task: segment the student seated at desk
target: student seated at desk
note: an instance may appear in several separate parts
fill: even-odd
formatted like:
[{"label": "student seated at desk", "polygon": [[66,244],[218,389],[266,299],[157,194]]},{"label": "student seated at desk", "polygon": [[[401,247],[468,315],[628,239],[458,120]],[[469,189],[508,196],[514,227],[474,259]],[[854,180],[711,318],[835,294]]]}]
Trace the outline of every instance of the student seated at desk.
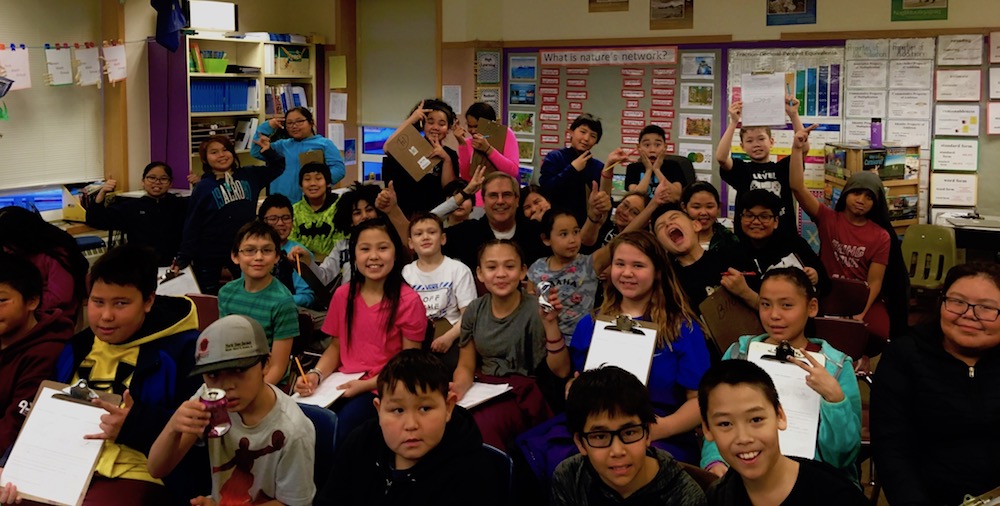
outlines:
[{"label": "student seated at desk", "polygon": [[29,260],[41,272],[43,289],[38,310],[44,312],[53,309],[60,309],[66,317],[76,322],[79,305],[86,295],[86,276],[89,264],[81,252],[72,236],[54,225],[48,223],[38,214],[16,206],[10,206],[0,209],[0,248],[7,252]]},{"label": "student seated at desk", "polygon": [[473,504],[487,506],[506,505],[507,479],[492,472],[488,450],[484,448],[482,438],[471,415],[456,404],[456,394],[449,390],[450,377],[441,361],[426,351],[412,349],[401,351],[388,362],[377,378],[378,396],[374,400],[379,419],[369,420],[350,435],[338,450],[332,471],[316,498],[314,505],[449,506]]},{"label": "student seated at desk", "polygon": [[[91,389],[123,395],[121,407],[96,400],[107,412],[102,419],[101,432],[87,437],[105,440],[86,499],[85,504],[120,504],[126,497],[136,505],[171,505],[208,492],[207,455],[203,450],[191,452],[170,474],[156,479],[147,470],[147,456],[155,439],[168,422],[177,406],[194,394],[201,381],[190,377],[195,358],[195,342],[198,336],[196,307],[190,299],[155,295],[157,272],[152,249],[126,244],[109,251],[96,261],[90,273],[91,285],[87,311],[90,327],[72,338],[59,357],[54,378],[64,384],[85,380]],[[5,504],[14,497],[2,498]]]},{"label": "student seated at desk", "polygon": [[[822,366],[810,356],[806,355],[807,360],[790,359],[797,365],[808,371],[806,385],[822,397],[819,414],[819,425],[814,460],[829,464],[856,483],[858,479],[856,461],[861,446],[861,400],[852,359],[821,339],[805,337],[805,330],[808,320],[816,315],[818,308],[816,293],[807,275],[797,267],[771,269],[764,275],[760,290],[759,305],[760,320],[766,332],[758,336],[743,336],[723,353],[723,360],[746,360],[751,342],[761,342],[777,345],[786,340],[793,348],[823,355],[826,363]],[[714,442],[706,440],[702,449],[701,466],[722,477],[731,463]]]},{"label": "student seated at desk", "polygon": [[144,168],[142,180],[144,195],[138,198],[117,197],[112,203],[107,201],[107,195],[117,189],[117,181],[111,178],[107,179],[99,191],[93,196],[91,206],[87,208],[86,223],[91,227],[107,230],[121,230],[125,235],[127,242],[151,247],[157,252],[157,266],[169,266],[179,250],[189,199],[170,192],[173,176],[173,172],[170,166],[162,162],[153,162]]},{"label": "student seated at desk", "polygon": [[964,494],[978,496],[1000,485],[1000,468],[997,464],[1000,440],[1000,325],[1000,265],[989,262],[954,266],[946,275],[936,317],[932,321],[914,328],[888,345],[878,365],[871,400],[871,439],[880,481],[891,504],[920,505],[961,504]]},{"label": "student seated at desk", "polygon": [[220,317],[235,314],[245,315],[254,319],[264,328],[271,354],[270,364],[265,378],[269,384],[278,385],[283,381],[289,368],[293,341],[299,334],[298,312],[292,295],[286,287],[272,275],[272,271],[281,256],[278,233],[270,226],[263,222],[255,220],[243,226],[237,233],[232,245],[232,261],[238,264],[242,272],[241,277],[224,285],[220,291],[218,300]]},{"label": "student seated at desk", "polygon": [[58,308],[44,312],[38,311],[42,290],[41,276],[36,267],[27,260],[10,254],[0,252],[0,414],[0,454],[13,444],[41,382],[52,376],[58,357],[74,330],[74,322],[65,317]]},{"label": "student seated at desk", "polygon": [[768,374],[756,364],[742,360],[729,360],[715,365],[705,373],[699,386],[698,400],[705,439],[716,444],[725,459],[734,465],[708,492],[708,505],[716,506],[784,505],[789,506],[860,506],[868,503],[860,489],[827,464],[797,457],[792,458],[781,455],[777,431],[786,429],[787,420],[773,382]]},{"label": "student seated at desk", "polygon": [[[273,273],[292,294],[295,305],[311,309],[316,299],[315,293],[302,277],[297,270],[302,268],[285,257],[294,246],[305,247],[301,244],[289,238],[294,220],[293,207],[288,198],[280,194],[275,194],[267,197],[261,205],[258,211],[258,219],[272,227],[277,232],[281,242],[279,246],[280,254]],[[313,261],[311,255],[307,255],[309,263]]]}]

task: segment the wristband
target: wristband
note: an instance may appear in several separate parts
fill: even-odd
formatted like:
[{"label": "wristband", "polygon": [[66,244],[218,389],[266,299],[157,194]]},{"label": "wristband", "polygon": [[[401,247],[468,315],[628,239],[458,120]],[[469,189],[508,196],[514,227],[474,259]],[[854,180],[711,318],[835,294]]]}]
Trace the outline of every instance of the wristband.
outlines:
[{"label": "wristband", "polygon": [[564,338],[560,337],[560,338],[552,340],[550,340],[546,339],[546,342],[549,343],[558,343],[563,342],[566,340]]},{"label": "wristband", "polygon": [[315,374],[318,376],[318,380],[317,385],[321,384],[324,379],[324,375],[322,371],[318,368],[313,367],[315,368],[310,369],[306,374]]},{"label": "wristband", "polygon": [[564,343],[562,346],[554,350],[546,348],[546,351],[551,354],[555,354],[560,352],[566,349],[567,345]]},{"label": "wristband", "polygon": [[463,189],[458,192],[465,200],[471,200],[473,199],[473,195],[468,193]]},{"label": "wristband", "polygon": [[601,176],[603,178],[609,179],[613,179],[614,175],[614,173],[613,171],[607,172],[608,173],[602,171]]},{"label": "wristband", "polygon": [[592,217],[588,215],[587,217],[588,221],[589,221],[596,224],[600,224],[602,223],[601,220],[596,220],[592,218]]}]

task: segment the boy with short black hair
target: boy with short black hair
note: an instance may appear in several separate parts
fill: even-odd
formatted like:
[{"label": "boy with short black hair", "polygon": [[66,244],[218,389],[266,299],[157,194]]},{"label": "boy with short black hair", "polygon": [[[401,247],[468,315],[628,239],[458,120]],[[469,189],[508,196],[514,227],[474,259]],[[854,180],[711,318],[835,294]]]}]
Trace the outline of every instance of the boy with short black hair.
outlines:
[{"label": "boy with short black hair", "polygon": [[42,277],[35,265],[23,257],[0,252],[0,414],[0,454],[14,443],[42,381],[51,377],[57,360],[67,341],[73,335],[74,323],[57,308],[44,312],[38,311],[42,292]]},{"label": "boy with short black hair", "polygon": [[478,428],[470,413],[456,405],[456,393],[449,391],[450,375],[437,357],[423,350],[410,349],[402,351],[387,363],[378,376],[378,397],[374,400],[379,420],[370,420],[353,432],[338,450],[330,476],[313,502],[318,506],[334,504],[419,506],[426,505],[498,505],[506,503],[508,482],[491,462]]},{"label": "boy with short black hair", "polygon": [[[291,398],[264,380],[270,366],[268,343],[262,327],[254,319],[240,315],[229,315],[209,325],[199,337],[192,376],[202,378],[205,384],[178,408],[156,440],[150,452],[148,467],[153,477],[167,474],[203,437],[207,445],[211,464],[212,497],[198,496],[189,501],[194,506],[214,506],[218,504],[282,504],[291,506],[311,504],[315,491],[313,476],[316,439],[314,426]],[[200,399],[211,388],[225,391],[226,409],[230,414],[231,427],[219,437],[206,436],[213,414]]]},{"label": "boy with short black hair", "polygon": [[[316,293],[302,277],[298,271],[302,267],[294,264],[286,256],[291,249],[297,246],[304,250],[305,246],[291,239],[290,235],[293,230],[294,214],[293,207],[288,198],[280,194],[271,194],[261,204],[258,210],[258,219],[268,224],[277,232],[280,240],[279,246],[282,254],[278,254],[278,259],[273,274],[292,294],[293,300],[297,306],[311,308],[316,301]],[[313,262],[312,253],[307,250],[307,261]]]},{"label": "boy with short black hair", "polygon": [[98,259],[91,268],[87,313],[90,327],[71,338],[57,361],[55,379],[66,384],[86,380],[90,388],[124,396],[121,407],[101,402],[105,411],[102,433],[91,436],[106,441],[96,467],[96,474],[88,491],[87,501],[96,504],[114,504],[126,497],[139,504],[166,504],[204,493],[208,487],[208,479],[202,471],[206,456],[203,451],[192,452],[170,473],[153,478],[147,470],[147,456],[156,437],[169,420],[175,408],[196,391],[200,382],[188,377],[194,365],[195,342],[199,334],[197,311],[191,299],[155,295],[157,280],[156,256],[152,249],[133,244],[126,244],[110,250]]},{"label": "boy with short black hair", "polygon": [[299,335],[298,312],[291,293],[280,281],[275,280],[272,271],[279,260],[280,236],[272,227],[256,219],[240,228],[234,240],[231,255],[233,262],[238,264],[243,274],[240,278],[226,284],[219,290],[219,317],[235,314],[246,315],[256,320],[264,329],[271,351],[270,367],[265,378],[269,384],[278,384],[284,379],[289,368],[293,339]]},{"label": "boy with short black hair", "polygon": [[649,428],[656,418],[645,386],[632,374],[616,366],[604,366],[580,374],[570,388],[566,403],[567,426],[580,453],[565,460],[556,468],[552,481],[552,505],[580,506],[614,504],[695,506],[705,504],[705,493],[667,452],[650,446]]},{"label": "boy with short black hair", "polygon": [[768,374],[757,365],[745,360],[725,360],[711,367],[704,375],[699,386],[698,398],[705,438],[716,443],[722,456],[731,466],[726,475],[709,490],[709,505],[749,506],[754,504],[840,506],[862,505],[868,502],[858,488],[828,464],[802,458],[782,456],[777,431],[786,429],[787,421],[772,380]]},{"label": "boy with short black hair", "polygon": [[402,274],[407,283],[420,295],[426,309],[427,316],[435,325],[435,334],[430,346],[432,351],[446,355],[442,358],[451,369],[458,365],[457,347],[452,346],[460,333],[460,321],[465,309],[477,296],[471,270],[466,265],[443,254],[442,247],[447,241],[441,218],[431,213],[418,213],[410,220],[409,247],[417,254],[417,259],[403,267]]},{"label": "boy with short black hair", "polygon": [[[770,153],[775,142],[769,126],[749,126],[740,128],[740,144],[749,161],[731,156],[731,146],[735,131],[742,118],[742,102],[738,101],[729,106],[729,123],[719,142],[715,155],[720,165],[720,174],[723,180],[737,191],[737,196],[752,189],[762,188],[770,191],[780,197],[783,208],[780,215],[778,234],[798,234],[797,221],[795,213],[795,203],[789,183],[789,169],[790,157],[786,157],[776,162],[771,161]],[[799,101],[793,97],[786,96],[784,109],[791,121],[793,133],[802,129],[802,124],[798,112]],[[802,152],[807,152],[809,148],[807,144]]]},{"label": "boy with short black hair", "polygon": [[594,183],[601,183],[601,178],[613,178],[613,167],[628,158],[628,153],[622,148],[616,149],[609,154],[607,161],[603,163],[593,158],[591,150],[600,141],[603,131],[600,119],[588,113],[582,113],[570,125],[570,146],[559,150],[553,150],[545,157],[540,170],[539,185],[549,194],[552,208],[563,208],[569,210],[581,224],[587,217],[587,208],[588,192]]},{"label": "boy with short black hair", "polygon": [[309,162],[301,168],[299,174],[299,184],[303,195],[302,199],[294,203],[292,210],[293,218],[290,239],[300,243],[314,255],[324,257],[330,254],[334,246],[343,236],[344,231],[335,227],[333,218],[336,213],[339,197],[336,193],[330,192],[331,170],[325,163]]},{"label": "boy with short black hair", "polygon": [[637,147],[639,155],[639,161],[631,163],[626,167],[625,185],[626,191],[636,191],[648,194],[651,199],[657,187],[662,183],[671,185],[668,201],[674,203],[680,201],[682,189],[691,182],[678,162],[667,159],[666,144],[666,133],[663,128],[657,125],[651,124],[646,126],[641,130]]}]

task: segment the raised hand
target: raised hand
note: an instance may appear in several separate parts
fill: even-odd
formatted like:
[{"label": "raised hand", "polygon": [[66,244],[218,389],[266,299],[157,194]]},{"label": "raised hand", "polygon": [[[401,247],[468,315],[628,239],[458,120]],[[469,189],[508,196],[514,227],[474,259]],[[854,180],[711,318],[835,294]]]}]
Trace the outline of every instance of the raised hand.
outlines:
[{"label": "raised hand", "polygon": [[260,147],[262,152],[270,149],[270,140],[269,136],[264,135],[260,134],[257,139],[253,139],[255,144]]},{"label": "raised hand", "polygon": [[464,144],[467,135],[467,131],[460,125],[456,121],[456,123],[452,131],[452,133],[455,138],[460,144]]},{"label": "raised hand", "polygon": [[476,133],[478,134],[473,135],[473,139],[472,143],[475,150],[487,153],[491,147],[484,135]]},{"label": "raised hand", "polygon": [[621,163],[624,161],[628,160],[631,155],[637,151],[634,149],[630,151],[623,148],[617,148],[608,155],[605,165],[608,167]]},{"label": "raised hand", "polygon": [[798,114],[798,110],[800,101],[793,96],[786,94],[785,99],[784,106],[786,114],[791,117]]},{"label": "raised hand", "polygon": [[787,360],[794,363],[807,372],[805,384],[822,396],[825,401],[832,403],[840,402],[845,396],[837,380],[813,357],[803,349],[798,350],[805,356],[806,361],[792,357]]},{"label": "raised hand", "polygon": [[588,203],[588,217],[595,222],[600,222],[602,217],[611,210],[611,200],[610,195],[606,192],[599,190],[597,182],[592,182],[592,186]]},{"label": "raised hand", "polygon": [[738,101],[731,104],[728,109],[731,124],[736,125],[740,123],[742,118],[742,101]]},{"label": "raised hand", "polygon": [[592,154],[590,150],[587,150],[580,154],[571,164],[575,170],[579,172],[584,170],[592,157]]},{"label": "raised hand", "polygon": [[484,182],[485,176],[486,165],[479,165],[473,173],[468,184],[464,190],[464,192],[470,195],[473,195],[478,192]]},{"label": "raised hand", "polygon": [[268,124],[272,129],[276,130],[284,127],[284,122],[285,122],[284,118],[280,117],[275,117],[268,120]]},{"label": "raised hand", "polygon": [[793,140],[793,148],[801,150],[803,147],[808,146],[809,134],[819,126],[818,124],[813,124],[803,129],[795,132]]},{"label": "raised hand", "polygon": [[426,115],[432,111],[431,109],[424,109],[424,101],[421,101],[417,108],[412,112],[407,121],[411,124],[416,125],[421,123],[426,120]]},{"label": "raised hand", "polygon": [[394,188],[393,181],[390,181],[388,185],[379,193],[376,199],[375,207],[380,210],[387,213],[397,202],[397,197]]}]

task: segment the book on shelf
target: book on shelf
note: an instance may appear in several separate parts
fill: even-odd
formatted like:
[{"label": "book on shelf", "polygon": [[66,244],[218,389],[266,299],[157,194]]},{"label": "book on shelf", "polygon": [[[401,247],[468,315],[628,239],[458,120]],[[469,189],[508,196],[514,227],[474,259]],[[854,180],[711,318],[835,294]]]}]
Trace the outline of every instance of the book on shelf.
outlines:
[{"label": "book on shelf", "polygon": [[189,67],[193,73],[194,72],[205,73],[203,58],[199,46],[197,42],[192,41],[190,44],[190,54]]}]

